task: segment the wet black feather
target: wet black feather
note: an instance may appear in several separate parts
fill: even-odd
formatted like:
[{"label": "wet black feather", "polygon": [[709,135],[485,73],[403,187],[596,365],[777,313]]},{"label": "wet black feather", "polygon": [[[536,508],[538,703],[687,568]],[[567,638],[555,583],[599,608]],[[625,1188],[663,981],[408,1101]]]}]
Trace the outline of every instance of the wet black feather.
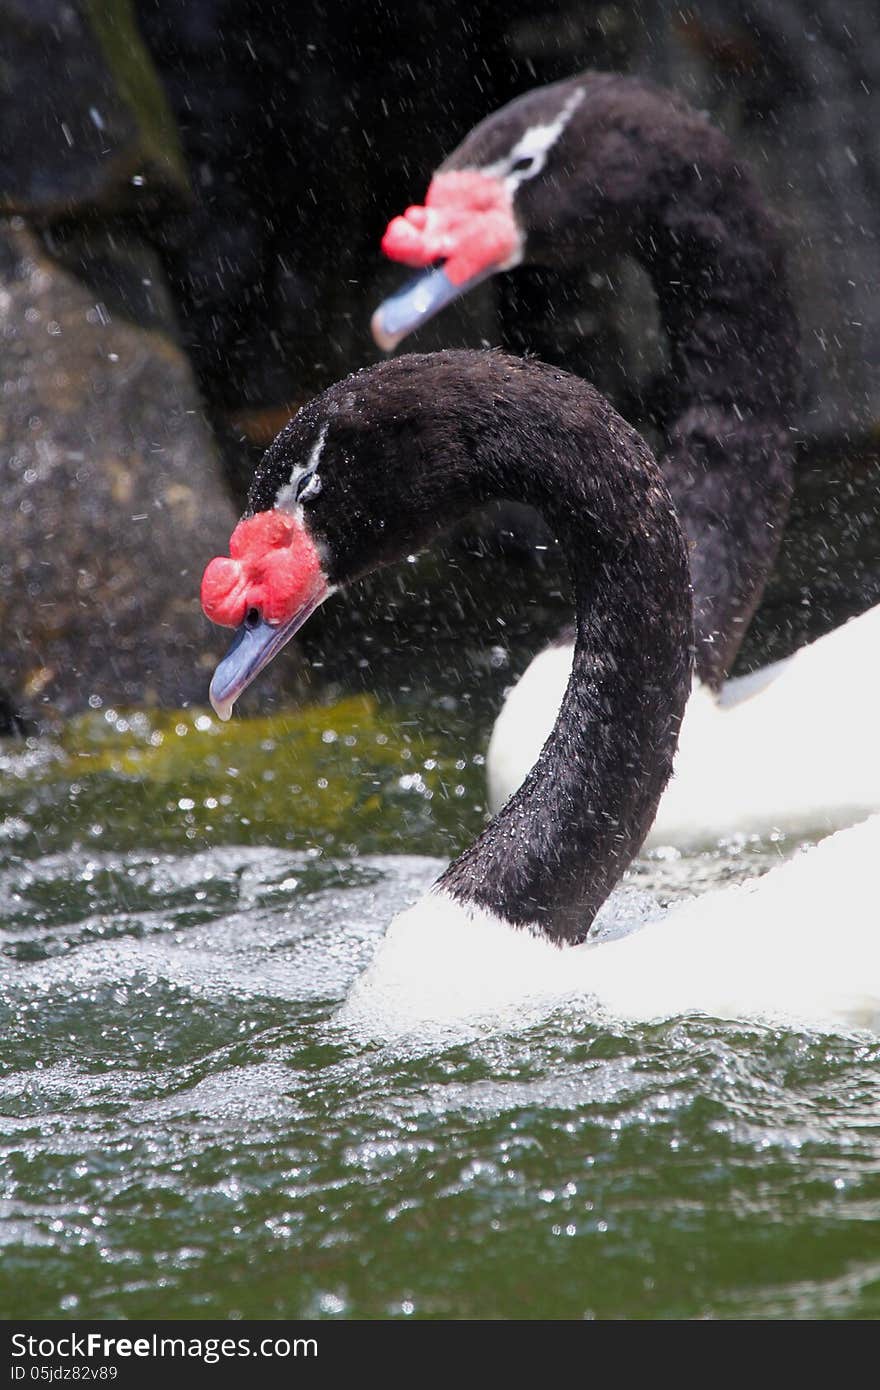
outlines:
[{"label": "wet black feather", "polygon": [[517,925],[533,925],[560,943],[583,939],[599,907],[641,845],[669,775],[690,680],[691,602],[685,545],[670,497],[647,445],[590,385],[560,369],[495,353],[445,352],[401,357],[364,370],[331,388],[302,410],[270,448],[256,477],[250,500],[252,510],[268,509],[327,425],[319,466],[321,490],[304,508],[308,527],[322,548],[330,582],[343,585],[428,543],[474,507],[498,498],[527,503],[542,513],[559,537],[571,571],[579,633],[572,678],[556,725],[531,776],[472,846],[445,872],[440,883],[458,899],[480,905]]},{"label": "wet black feather", "polygon": [[680,97],[640,79],[605,73],[589,73],[527,93],[481,122],[441,166],[444,170],[498,165],[529,127],[552,123],[576,91],[584,93],[538,176],[519,185],[513,206],[525,238],[524,264],[560,268],[585,265],[599,272],[612,258],[630,254],[644,266],[654,285],[671,355],[669,379],[664,385],[667,446],[660,461],[690,543],[696,607],[697,669],[704,681],[717,688],[732,664],[774,562],[789,507],[793,481],[792,419],[799,392],[798,331],[785,273],[783,240],[749,171],[737,157],[728,139]]}]

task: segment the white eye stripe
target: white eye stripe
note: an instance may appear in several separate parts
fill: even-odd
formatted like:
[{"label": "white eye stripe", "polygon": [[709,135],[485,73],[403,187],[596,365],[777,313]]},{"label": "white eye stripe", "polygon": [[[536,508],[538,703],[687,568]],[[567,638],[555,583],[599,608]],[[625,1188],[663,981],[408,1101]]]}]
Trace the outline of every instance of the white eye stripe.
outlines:
[{"label": "white eye stripe", "polygon": [[[504,178],[507,187],[511,195],[521,183],[536,176],[544,168],[549,153],[564,131],[585,95],[584,89],[578,88],[571,93],[553,122],[528,127],[507,157],[484,169],[485,173]],[[518,171],[514,167],[517,163],[527,159],[531,161],[528,166]]]},{"label": "white eye stripe", "polygon": [[317,471],[321,455],[329,428],[329,420],[322,427],[305,463],[294,465],[289,480],[276,494],[275,507],[295,512],[302,502],[315,496],[321,491],[321,480]]}]

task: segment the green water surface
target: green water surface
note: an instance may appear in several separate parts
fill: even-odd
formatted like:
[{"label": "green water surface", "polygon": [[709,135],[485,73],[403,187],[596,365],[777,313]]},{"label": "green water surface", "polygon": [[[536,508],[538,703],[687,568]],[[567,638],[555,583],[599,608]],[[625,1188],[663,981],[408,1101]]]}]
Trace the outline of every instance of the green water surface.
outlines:
[{"label": "green water surface", "polygon": [[[0,1308],[4,1318],[368,1317],[874,1317],[880,1312],[880,1043],[692,1020],[611,1029],[564,1010],[522,1032],[488,1033],[438,1047],[372,1044],[342,1032],[332,1015],[395,910],[412,900],[484,821],[484,733],[452,699],[415,708],[355,695],[336,705],[222,726],[205,711],[161,716],[98,709],[57,739],[5,744],[0,756]],[[665,900],[768,867],[788,846],[759,841],[642,859],[629,876],[630,889]]]}]

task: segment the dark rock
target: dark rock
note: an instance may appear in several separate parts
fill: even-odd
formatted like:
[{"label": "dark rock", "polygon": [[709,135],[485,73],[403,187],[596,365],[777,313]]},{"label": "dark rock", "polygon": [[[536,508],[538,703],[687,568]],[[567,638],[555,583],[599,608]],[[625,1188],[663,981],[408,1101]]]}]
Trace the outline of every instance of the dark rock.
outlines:
[{"label": "dark rock", "polygon": [[880,225],[880,28],[876,5],[859,0],[811,0],[713,0],[688,8],[662,0],[649,0],[641,6],[645,26],[632,57],[632,68],[673,87],[724,128],[751,167],[784,229],[789,248],[790,280],[799,315],[806,386],[805,407],[799,423],[810,438],[839,446],[849,437],[865,437],[880,422],[880,279],[877,274]]},{"label": "dark rock", "polygon": [[[0,629],[3,635],[2,684],[16,710],[69,713],[97,703],[179,705],[189,701],[205,702],[209,675],[224,640],[201,615],[198,600],[199,576],[208,557],[225,548],[234,517],[203,420],[187,360],[168,334],[140,326],[114,311],[86,283],[52,258],[38,237],[15,218],[3,234],[0,333],[3,363],[3,408],[0,417],[0,483],[4,504],[3,551],[0,560]],[[159,318],[165,293],[155,254],[129,241],[124,265],[150,284]],[[93,243],[92,252],[106,266],[111,248]]]},{"label": "dark rock", "polygon": [[0,0],[0,33],[2,37],[0,83],[0,210],[46,220],[88,208],[114,212],[156,208],[188,201],[188,183],[176,129],[152,63],[139,34],[130,5],[123,0],[82,3],[60,0]]}]

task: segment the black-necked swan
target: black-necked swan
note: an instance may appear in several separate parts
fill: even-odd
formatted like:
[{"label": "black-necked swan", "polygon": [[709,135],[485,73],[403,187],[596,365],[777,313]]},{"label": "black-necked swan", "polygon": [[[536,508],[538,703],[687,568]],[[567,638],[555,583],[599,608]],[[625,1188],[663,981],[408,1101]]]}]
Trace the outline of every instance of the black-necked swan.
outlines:
[{"label": "black-necked swan", "polygon": [[591,944],[585,940],[597,912],[643,841],[669,773],[691,678],[691,605],[685,546],[670,498],[646,444],[588,384],[558,369],[494,353],[450,352],[398,358],[363,370],[327,390],[297,414],[268,451],[254,478],[247,513],[232,535],[229,556],[213,560],[203,575],[202,602],[208,618],[239,630],[210,687],[217,715],[228,719],[236,698],[330,593],[422,546],[488,500],[507,498],[536,507],[558,533],[572,575],[577,631],[572,673],[553,731],[525,782],[424,898],[393,921],[373,960],[348,997],[341,1016],[378,1034],[525,1009],[530,1003],[586,994],[616,1016],[649,1017],[699,1010],[728,1016],[788,1019],[828,1027],[871,1026],[880,1016],[880,934],[866,929],[874,907],[856,884],[855,866],[880,848],[880,820],[849,831],[745,888],[687,905],[623,939]]},{"label": "black-necked swan", "polygon": [[[684,720],[674,774],[651,832],[651,842],[700,842],[734,831],[831,829],[880,807],[880,742],[874,736],[874,690],[880,671],[880,607],[763,672],[723,684],[760,597],[784,527],[792,486],[791,422],[798,390],[797,330],[785,279],[781,241],[751,177],[722,134],[678,97],[637,79],[594,73],[530,92],[477,125],[434,175],[424,204],[391,221],[382,244],[387,254],[413,266],[443,260],[375,311],[374,335],[386,349],[486,276],[521,264],[602,266],[610,251],[639,259],[653,281],[672,359],[663,391],[665,448],[660,460],[690,545],[695,604],[697,683]],[[500,806],[526,775],[552,726],[570,669],[571,641],[564,636],[536,658],[511,693],[498,719],[487,757],[490,804]]]}]

